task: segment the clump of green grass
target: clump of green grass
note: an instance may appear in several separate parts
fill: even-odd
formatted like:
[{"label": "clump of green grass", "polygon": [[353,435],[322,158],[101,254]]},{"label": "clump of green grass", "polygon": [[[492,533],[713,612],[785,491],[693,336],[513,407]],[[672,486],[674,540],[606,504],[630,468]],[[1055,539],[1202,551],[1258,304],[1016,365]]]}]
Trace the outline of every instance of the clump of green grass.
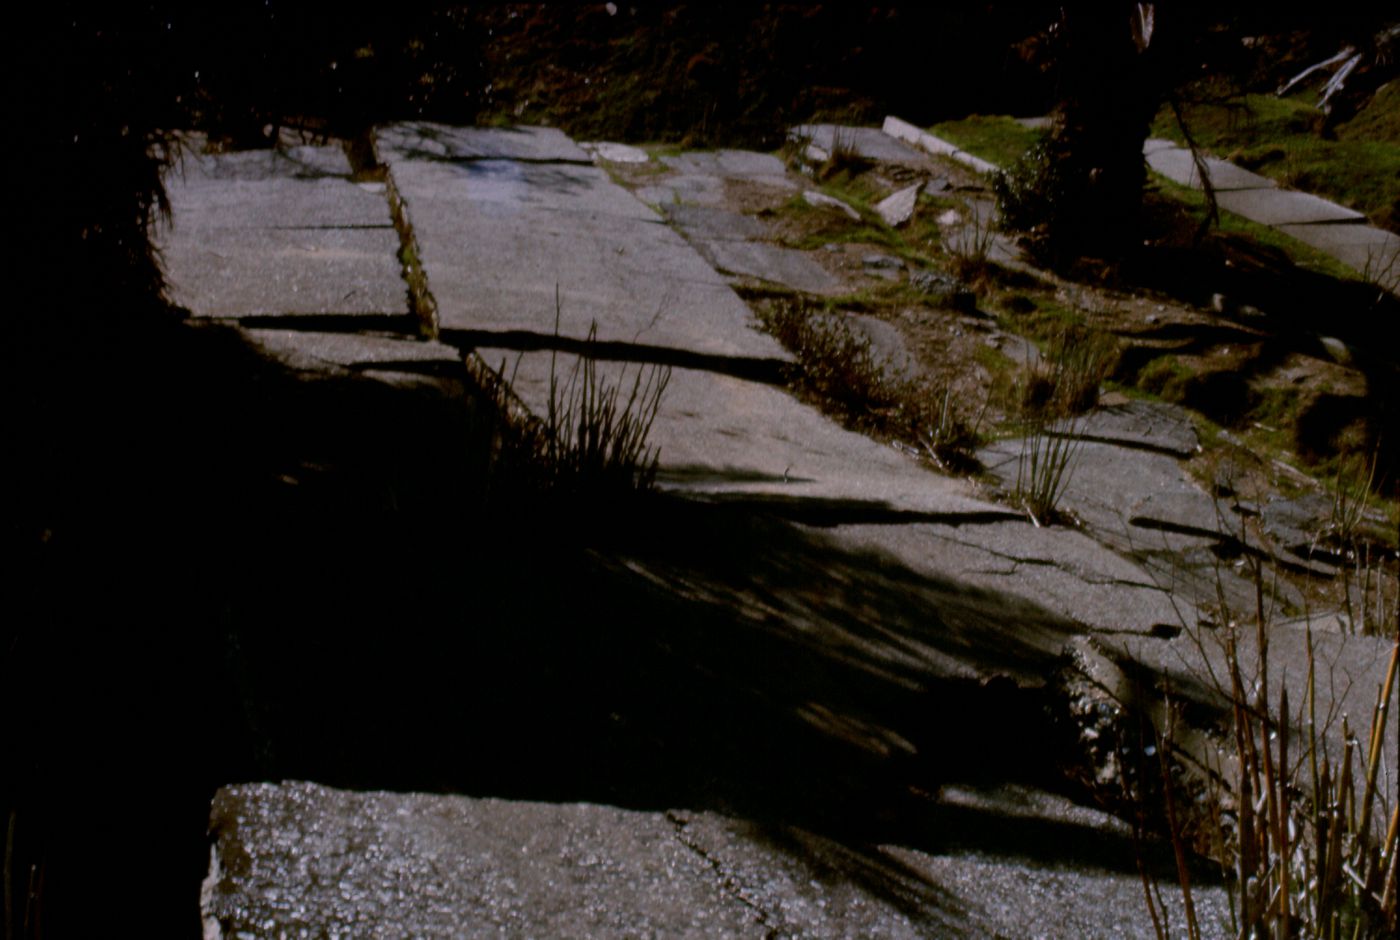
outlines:
[{"label": "clump of green grass", "polygon": [[638,365],[630,380],[625,367],[617,382],[609,382],[597,373],[596,323],[591,326],[583,349],[566,377],[560,375],[556,353],[551,351],[549,396],[544,417],[531,416],[514,397],[503,361],[498,372],[484,378],[486,391],[501,418],[493,477],[502,486],[569,496],[614,496],[649,490],[654,484],[659,462],[659,449],[648,440],[671,374],[670,367]]}]

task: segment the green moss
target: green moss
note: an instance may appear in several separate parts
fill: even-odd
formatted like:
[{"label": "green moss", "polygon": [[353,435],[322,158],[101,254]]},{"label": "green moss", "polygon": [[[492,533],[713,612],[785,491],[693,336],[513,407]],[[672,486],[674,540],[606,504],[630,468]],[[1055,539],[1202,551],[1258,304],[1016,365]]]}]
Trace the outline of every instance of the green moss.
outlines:
[{"label": "green moss", "polygon": [[1043,131],[1025,127],[1009,116],[973,115],[960,120],[943,122],[928,129],[931,133],[974,155],[1003,167],[1009,166],[1036,143],[1043,135]]},{"label": "green moss", "polygon": [[1168,401],[1179,402],[1184,397],[1187,385],[1192,377],[1192,372],[1173,355],[1165,355],[1152,360],[1142,367],[1134,381],[1138,389]]}]

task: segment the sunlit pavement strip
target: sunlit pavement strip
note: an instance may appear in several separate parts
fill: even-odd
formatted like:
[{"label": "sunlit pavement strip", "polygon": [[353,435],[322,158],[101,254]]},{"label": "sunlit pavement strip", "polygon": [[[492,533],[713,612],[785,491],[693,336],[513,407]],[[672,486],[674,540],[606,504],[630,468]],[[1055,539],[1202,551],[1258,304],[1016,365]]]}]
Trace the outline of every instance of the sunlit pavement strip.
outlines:
[{"label": "sunlit pavement strip", "polygon": [[[1083,536],[1036,529],[1004,508],[976,499],[965,482],[933,474],[907,455],[845,430],[782,390],[774,377],[787,356],[721,276],[649,206],[615,184],[568,137],[547,128],[465,129],[415,124],[382,129],[375,142],[411,221],[446,342],[479,348],[492,366],[504,359],[518,395],[538,413],[547,404],[550,368],[566,376],[576,359],[543,351],[558,336],[577,342],[594,330],[616,357],[677,363],[652,434],[662,453],[660,485],[676,493],[776,509],[801,521],[807,508],[826,518],[831,545],[880,553],[884,566],[927,580],[920,603],[885,597],[889,618],[872,629],[958,633],[934,657],[914,642],[897,643],[912,669],[979,674],[975,642],[952,664],[942,662],[959,643],[1037,620],[1049,625],[1037,637],[1016,636],[1019,661],[998,663],[1026,681],[1039,681],[1059,653],[1065,629],[1145,633],[1166,616],[1167,597],[1133,564]],[[1135,873],[1085,870],[1058,859],[1033,865],[957,852],[933,855],[883,848],[867,859],[808,835],[801,851],[775,850],[749,825],[709,814],[633,813],[608,808],[385,794],[347,794],[306,784],[225,790],[214,806],[215,862],[204,896],[207,936],[267,935],[304,928],[318,935],[398,936],[416,922],[424,935],[552,934],[565,922],[587,936],[628,936],[640,925],[675,936],[937,936],[951,928],[976,934],[1039,935],[1051,910],[1069,935],[1144,935]],[[198,317],[407,316],[384,193],[353,183],[334,153],[306,152],[290,164],[275,155],[230,155],[171,189],[178,225],[166,246],[177,293]],[[263,329],[260,342],[317,362],[392,365],[447,357],[448,347],[385,336]],[[874,617],[861,585],[802,584],[784,609],[794,620]],[[719,191],[727,174],[771,173],[771,158],[736,151],[677,163],[698,195]],[[964,601],[972,585],[986,590],[987,610],[1015,610],[1028,619],[997,625]],[[281,230],[305,234],[284,276],[280,272]],[[1145,639],[1135,655],[1171,657],[1170,649]],[[1074,812],[1041,806],[1032,815],[1060,822]],[[242,295],[224,283],[230,277],[256,282]],[[841,643],[840,624],[810,623]],[[640,367],[600,363],[609,378]],[[239,249],[202,253],[221,238]]]},{"label": "sunlit pavement strip", "polygon": [[[1280,188],[1271,180],[1214,157],[1204,157],[1205,164],[1221,207],[1249,220],[1272,227],[1385,284],[1392,284],[1392,292],[1400,289],[1400,236],[1365,224],[1364,214],[1313,195]],[[1189,150],[1166,140],[1151,138],[1145,142],[1144,156],[1152,169],[1178,184],[1202,190],[1198,168]],[[947,157],[982,172],[995,172],[998,166],[961,151],[956,146],[891,115],[884,123],[884,132],[935,155]]]}]

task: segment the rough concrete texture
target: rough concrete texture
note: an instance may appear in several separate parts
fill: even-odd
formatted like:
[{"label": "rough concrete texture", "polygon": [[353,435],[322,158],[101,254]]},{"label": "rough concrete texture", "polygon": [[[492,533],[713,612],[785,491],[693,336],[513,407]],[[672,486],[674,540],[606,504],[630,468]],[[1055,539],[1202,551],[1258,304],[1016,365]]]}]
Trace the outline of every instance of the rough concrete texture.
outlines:
[{"label": "rough concrete texture", "polygon": [[[793,827],[765,827],[703,811],[638,812],[587,804],[547,804],[381,792],[354,793],[303,783],[227,786],[216,795],[210,820],[216,839],[201,901],[206,940],[269,936],[366,937],[636,937],[811,938],[991,936],[1150,936],[1140,918],[1127,915],[1141,891],[1137,873],[1097,867],[1090,848],[1079,863],[1068,850],[1054,863],[1009,860],[952,849],[933,854],[892,846],[845,844]],[[954,793],[959,810],[1007,825],[1041,822],[1030,810],[1046,799],[1023,791]],[[1087,811],[1055,806],[1067,835],[1105,822],[1080,819]],[[1219,926],[1220,892],[1205,888],[1198,899],[1208,923]],[[1052,907],[1058,912],[1052,925],[1043,916]]]},{"label": "rough concrete texture", "polygon": [[349,166],[341,149],[304,147],[282,154],[275,151],[240,152],[194,157],[166,176],[173,222],[157,236],[165,259],[171,299],[197,316],[230,317],[332,314],[407,314],[407,296],[397,257],[399,243],[384,196],[349,181]]},{"label": "rough concrete texture", "polygon": [[879,128],[826,124],[800,124],[789,129],[788,136],[790,140],[809,142],[829,154],[838,149],[844,149],[864,159],[885,164],[929,168],[931,164],[923,153],[893,138]]},{"label": "rough concrete texture", "polygon": [[206,938],[297,936],[337,937],[660,936],[695,937],[762,937],[765,933],[746,904],[723,888],[706,859],[676,838],[676,826],[661,813],[634,813],[601,806],[533,804],[411,794],[351,793],[308,784],[233,786],[217,793],[211,815],[211,831],[218,835],[202,900]]},{"label": "rough concrete texture", "polygon": [[672,203],[659,207],[667,221],[676,226],[690,239],[704,241],[762,239],[768,232],[761,222],[751,216],[706,206]]},{"label": "rough concrete texture", "polygon": [[1189,459],[1199,451],[1199,438],[1189,414],[1178,406],[1163,402],[1131,400],[1121,404],[1097,408],[1077,422],[1076,433],[1080,438],[1164,452],[1182,459]]},{"label": "rough concrete texture", "polygon": [[557,290],[559,335],[583,340],[594,323],[600,340],[665,346],[718,355],[787,358],[774,339],[754,329],[754,317],[721,276],[654,212],[591,165],[483,160],[462,163],[409,157],[381,142],[380,149],[408,209],[443,328],[484,333],[523,331],[545,337],[555,334]]},{"label": "rough concrete texture", "polygon": [[805,252],[768,243],[722,238],[711,240],[695,240],[694,245],[699,252],[719,273],[764,281],[811,294],[838,294],[845,291],[844,284],[811,259]]},{"label": "rough concrete texture", "polygon": [[1360,213],[1307,193],[1275,189],[1253,189],[1234,191],[1222,191],[1217,195],[1220,207],[1265,225],[1274,226],[1334,222],[1364,221],[1364,216]]},{"label": "rough concrete texture", "polygon": [[462,127],[422,122],[407,122],[376,128],[375,138],[381,160],[391,151],[401,158],[442,159],[454,160],[505,159],[535,162],[591,162],[589,154],[562,132],[555,128],[532,126],[497,128]]},{"label": "rough concrete texture", "polygon": [[[1022,617],[1018,624],[1016,642],[1022,652],[1015,658],[998,658],[997,668],[1031,684],[1046,678],[1048,665],[1060,654],[1070,632],[1150,634],[1156,627],[1179,625],[1182,607],[1140,567],[1107,550],[1088,534],[1070,529],[1038,528],[1021,517],[975,523],[914,523],[896,526],[844,526],[838,533],[841,538],[863,547],[885,551],[934,581],[973,586],[1003,597],[1014,597],[1048,610],[1072,627],[1068,631],[1039,623],[1036,617]],[[980,656],[968,656],[968,662],[976,662]]]},{"label": "rough concrete texture", "polygon": [[[1176,183],[1197,189],[1203,188],[1196,164],[1189,150],[1177,147],[1145,147],[1144,151],[1149,167]],[[1267,178],[1238,167],[1226,161],[1206,156],[1204,160],[1211,184],[1219,192],[1248,189],[1275,189],[1277,185]]]},{"label": "rough concrete texture", "polygon": [[876,204],[875,211],[886,224],[892,227],[905,225],[913,216],[922,184],[918,183],[898,190]]}]

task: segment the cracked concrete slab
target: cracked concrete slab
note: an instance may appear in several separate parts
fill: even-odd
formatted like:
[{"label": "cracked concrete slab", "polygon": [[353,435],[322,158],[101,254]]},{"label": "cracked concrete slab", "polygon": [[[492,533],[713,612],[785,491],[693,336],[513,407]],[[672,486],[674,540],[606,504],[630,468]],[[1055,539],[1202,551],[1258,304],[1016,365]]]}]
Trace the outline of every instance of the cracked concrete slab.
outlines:
[{"label": "cracked concrete slab", "polygon": [[[893,517],[900,513],[943,515],[1003,515],[1006,511],[975,498],[966,482],[932,473],[917,460],[859,434],[845,430],[812,407],[797,401],[782,388],[710,371],[680,367],[673,370],[649,439],[660,448],[659,487],[664,490],[727,499],[748,498],[779,512],[816,515]],[[548,404],[551,356],[548,352],[521,353],[489,348],[479,352],[493,368],[503,361],[517,393],[532,412],[544,414]],[[635,364],[600,362],[597,370],[600,381],[630,389],[639,367]],[[577,356],[559,354],[552,365],[562,383],[574,371]]]},{"label": "cracked concrete slab", "polygon": [[198,157],[198,173],[172,171],[166,178],[173,222],[156,236],[164,257],[170,299],[199,317],[233,317],[293,315],[406,315],[409,303],[397,256],[399,247],[385,195],[365,190],[342,176],[305,172],[308,165],[348,172],[349,166],[339,148],[307,148],[279,151],[236,152]]},{"label": "cracked concrete slab", "polygon": [[1329,254],[1355,270],[1369,276],[1378,284],[1394,293],[1400,293],[1400,235],[1370,226],[1348,222],[1343,223],[1283,224],[1276,226],[1280,231],[1302,242]]},{"label": "cracked concrete slab", "polygon": [[718,272],[744,278],[751,278],[784,286],[803,293],[833,295],[845,292],[845,284],[810,258],[807,252],[762,242],[728,239],[696,240],[695,248]]},{"label": "cracked concrete slab", "polygon": [[170,300],[201,317],[233,317],[296,315],[361,315],[408,314],[407,293],[395,255],[400,244],[392,229],[300,228],[181,229],[177,226],[164,245]]},{"label": "cracked concrete slab", "polygon": [[200,903],[208,937],[296,936],[300,930],[319,937],[653,936],[759,938],[766,934],[751,910],[717,884],[709,864],[675,838],[675,827],[662,815],[585,804],[555,805],[417,794],[355,793],[302,783],[258,784],[224,788],[215,796],[209,825],[217,839]]},{"label": "cracked concrete slab", "polygon": [[[1037,825],[1088,837],[1084,851],[1060,848],[1049,862],[949,848],[933,852],[841,841],[791,826],[762,825],[709,812],[626,810],[584,803],[553,804],[419,794],[357,793],[304,783],[227,786],[215,795],[209,825],[216,839],[200,899],[206,937],[287,936],[361,937],[448,936],[467,938],[509,936],[804,938],[995,936],[1043,935],[1044,913],[1053,909],[1067,936],[1150,936],[1141,908],[1138,873],[1099,864],[1094,831],[1113,825],[1100,814],[1017,789],[949,792],[948,808],[934,821],[964,827],[981,818],[989,826]],[[1207,924],[1224,916],[1222,892],[1203,887],[1196,901]]]},{"label": "cracked concrete slab", "polygon": [[[1196,189],[1203,189],[1198,168],[1189,150],[1177,147],[1145,147],[1144,151],[1148,165],[1157,172],[1177,183]],[[1213,157],[1203,157],[1212,186],[1219,192],[1254,189],[1273,190],[1278,188],[1272,180]]]},{"label": "cracked concrete slab", "polygon": [[1217,199],[1220,207],[1265,225],[1273,226],[1335,222],[1365,222],[1363,214],[1307,193],[1276,189],[1252,189],[1220,192]]},{"label": "cracked concrete slab", "polygon": [[722,149],[713,151],[694,151],[663,157],[662,162],[682,175],[695,175],[712,176],[721,178],[750,180],[785,189],[796,189],[798,184],[788,178],[786,167],[782,160],[771,154],[742,150]]},{"label": "cracked concrete slab", "polygon": [[820,123],[793,126],[787,133],[790,140],[810,142],[830,154],[837,148],[837,143],[865,159],[881,163],[916,167],[929,170],[933,167],[926,155],[894,138],[878,128]]},{"label": "cracked concrete slab", "polygon": [[1200,446],[1198,435],[1188,412],[1171,403],[1131,400],[1121,404],[1100,407],[1077,421],[1076,434],[1079,438],[1160,451],[1182,459],[1188,459],[1198,453]]},{"label": "cracked concrete slab", "polygon": [[589,154],[558,128],[535,126],[519,126],[496,128],[457,126],[425,122],[405,122],[375,128],[374,137],[381,161],[389,155],[388,151],[401,158],[464,160],[497,159],[539,162],[592,163]]},{"label": "cracked concrete slab", "polygon": [[536,165],[492,159],[461,163],[413,158],[384,145],[381,150],[411,218],[424,269],[437,302],[442,328],[486,333],[520,331],[551,337],[556,329],[556,292],[559,299],[558,330],[564,336],[584,340],[595,323],[599,340],[675,347],[697,353],[787,360],[788,354],[770,337],[757,331],[752,313],[706,261],[653,211],[591,165]]}]

